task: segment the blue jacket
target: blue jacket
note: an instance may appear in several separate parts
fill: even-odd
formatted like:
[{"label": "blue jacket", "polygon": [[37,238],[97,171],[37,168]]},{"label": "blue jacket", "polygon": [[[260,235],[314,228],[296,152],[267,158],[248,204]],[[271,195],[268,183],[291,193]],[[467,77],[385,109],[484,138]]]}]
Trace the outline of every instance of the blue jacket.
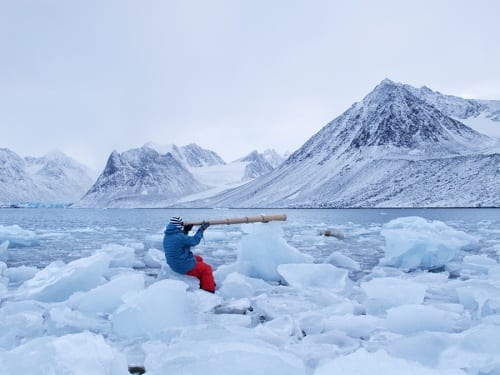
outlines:
[{"label": "blue jacket", "polygon": [[194,236],[185,235],[182,230],[172,224],[169,223],[164,233],[163,246],[167,262],[167,263],[173,271],[183,274],[187,273],[194,268],[196,264],[196,260],[193,254],[190,250],[190,247],[198,245],[203,235],[203,231],[199,229]]}]

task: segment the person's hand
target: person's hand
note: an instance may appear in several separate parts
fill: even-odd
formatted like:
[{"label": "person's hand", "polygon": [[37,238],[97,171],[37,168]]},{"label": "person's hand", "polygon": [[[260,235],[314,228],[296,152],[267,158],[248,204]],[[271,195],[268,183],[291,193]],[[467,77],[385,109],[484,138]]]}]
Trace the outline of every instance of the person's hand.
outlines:
[{"label": "person's hand", "polygon": [[186,224],[188,225],[184,225],[183,228],[183,232],[187,235],[192,228],[194,226],[191,224]]},{"label": "person's hand", "polygon": [[203,221],[200,228],[203,232],[205,230],[211,225],[207,222]]}]

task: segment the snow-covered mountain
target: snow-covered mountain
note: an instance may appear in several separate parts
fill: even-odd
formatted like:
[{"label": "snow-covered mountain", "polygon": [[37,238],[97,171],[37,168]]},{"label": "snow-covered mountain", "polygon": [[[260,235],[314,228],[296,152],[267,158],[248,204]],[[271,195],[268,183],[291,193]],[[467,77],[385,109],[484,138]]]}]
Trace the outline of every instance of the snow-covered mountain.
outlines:
[{"label": "snow-covered mountain", "polygon": [[171,204],[183,196],[199,192],[208,188],[197,181],[189,171],[175,158],[168,152],[162,155],[155,150],[144,145],[143,147],[126,151],[121,154],[115,151],[111,153],[104,170],[90,189],[73,207],[152,207],[165,206]]},{"label": "snow-covered mountain", "polygon": [[287,157],[281,155],[273,149],[266,149],[262,154],[262,156],[272,167],[274,169],[280,166],[285,160],[289,155],[285,156]]},{"label": "snow-covered mountain", "polygon": [[205,149],[195,144],[191,144],[179,147],[173,144],[165,145],[158,144],[153,142],[145,143],[145,147],[147,147],[155,150],[160,154],[170,153],[175,158],[186,167],[193,167],[195,168],[207,166],[222,165],[226,164],[222,158],[218,154],[213,151]]},{"label": "snow-covered mountain", "polygon": [[88,189],[92,185],[91,172],[88,168],[59,151],[53,151],[42,157],[27,157],[23,158],[11,150],[4,148],[0,150],[0,205],[13,205],[25,204],[30,205],[70,203],[80,198]]},{"label": "snow-covered mountain", "polygon": [[456,119],[475,130],[496,138],[500,138],[500,100],[486,100],[466,99],[455,96],[446,95],[433,91],[425,86],[418,89],[408,85],[403,86],[415,95],[423,99],[438,109],[446,115]]},{"label": "snow-covered mountain", "polygon": [[275,150],[267,150],[263,153],[258,153],[258,151],[254,151],[244,157],[223,165],[215,165],[198,168],[188,168],[189,170],[197,180],[210,187],[208,190],[196,194],[183,197],[178,203],[186,202],[196,200],[213,196],[223,191],[240,186],[250,180],[261,176],[275,169],[273,165],[279,165],[279,163],[284,161],[284,157],[280,156]]},{"label": "snow-covered mountain", "polygon": [[[278,168],[265,176],[212,198],[191,203],[199,207],[371,207],[464,206],[500,206],[500,157],[497,140],[475,131],[456,119],[461,116],[468,118],[482,115],[494,106],[483,106],[480,101],[469,101],[432,92],[428,88],[417,89],[385,79],[360,102],[355,104],[340,116],[328,124],[310,139]],[[491,119],[495,120],[493,110]]]},{"label": "snow-covered mountain", "polygon": [[[246,157],[227,164],[213,151],[204,149],[195,144],[179,147],[175,145],[161,145],[150,142],[139,148],[126,151],[121,154],[115,151],[111,155],[103,172],[92,187],[79,202],[75,203],[72,207],[164,207],[180,201],[188,201],[212,196],[225,190],[239,186],[249,180],[270,172],[273,168],[263,155],[255,151]],[[276,163],[280,157],[275,151],[267,150],[266,155]]]},{"label": "snow-covered mountain", "polygon": [[266,159],[263,154],[259,154],[258,151],[253,151],[248,155],[244,157],[237,160],[237,162],[242,162],[246,164],[243,176],[244,181],[252,180],[256,178],[267,174],[273,170],[274,168]]}]

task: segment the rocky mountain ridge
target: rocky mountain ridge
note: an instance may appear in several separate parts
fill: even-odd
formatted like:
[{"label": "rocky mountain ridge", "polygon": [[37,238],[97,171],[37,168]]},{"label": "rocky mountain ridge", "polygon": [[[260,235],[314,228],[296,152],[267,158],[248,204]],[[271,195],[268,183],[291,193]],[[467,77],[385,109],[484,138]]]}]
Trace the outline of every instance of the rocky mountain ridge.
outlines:
[{"label": "rocky mountain ridge", "polygon": [[171,205],[184,197],[206,192],[218,192],[230,186],[235,186],[269,172],[274,169],[266,159],[256,151],[247,156],[227,165],[214,151],[204,149],[195,144],[179,147],[175,145],[163,145],[148,143],[140,148],[119,153],[115,151],[111,154],[104,170],[92,187],[73,207],[163,207]]},{"label": "rocky mountain ridge", "polygon": [[[433,105],[437,97],[424,90],[425,95],[421,95],[419,90],[385,79],[360,102],[354,105],[319,131],[274,171],[245,185],[205,200],[190,203],[194,207],[398,207],[500,206],[500,179],[498,141],[474,130],[449,115],[457,113],[451,104],[453,97],[446,97],[448,104],[440,109]],[[461,111],[463,115],[480,115],[473,110]],[[484,110],[488,107],[472,104],[472,108]],[[463,99],[459,98],[457,106],[463,109]]]}]

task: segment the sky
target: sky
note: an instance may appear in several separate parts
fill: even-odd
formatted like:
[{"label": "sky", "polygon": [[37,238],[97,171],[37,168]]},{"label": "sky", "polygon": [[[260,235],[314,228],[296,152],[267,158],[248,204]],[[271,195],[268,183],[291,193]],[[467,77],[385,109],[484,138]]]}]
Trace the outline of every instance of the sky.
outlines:
[{"label": "sky", "polygon": [[139,147],[148,142],[182,145],[193,143],[217,152],[227,163],[256,150],[272,148],[281,153],[295,151],[325,125],[360,100],[385,78],[419,87],[424,85],[446,94],[479,99],[500,99],[500,2],[496,0],[430,0],[414,1],[388,0],[161,0],[0,0],[0,147],[8,148],[22,156],[41,156],[56,148],[95,170],[102,170],[110,153]]}]

